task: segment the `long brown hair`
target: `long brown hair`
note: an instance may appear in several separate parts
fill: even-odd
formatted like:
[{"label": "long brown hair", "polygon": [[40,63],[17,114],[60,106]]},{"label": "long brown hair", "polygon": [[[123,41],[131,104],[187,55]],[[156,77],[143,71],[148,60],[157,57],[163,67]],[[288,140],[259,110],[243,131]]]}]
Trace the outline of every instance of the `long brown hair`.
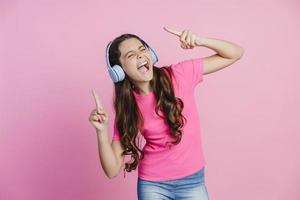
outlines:
[{"label": "long brown hair", "polygon": [[[121,155],[131,155],[131,162],[125,163],[124,174],[125,177],[125,171],[130,172],[136,169],[140,159],[143,159],[144,154],[139,148],[137,144],[137,139],[139,139],[138,133],[143,129],[144,119],[139,109],[132,90],[135,89],[129,79],[125,72],[125,79],[114,84],[115,88],[114,98],[115,120],[115,124],[121,138],[121,144],[124,149]],[[166,142],[166,144],[177,144],[181,141],[182,135],[182,131],[180,130],[186,122],[186,118],[181,113],[183,109],[184,105],[183,101],[179,98],[175,97],[172,82],[171,76],[173,76],[173,72],[170,67],[166,66],[159,68],[153,65],[153,78],[150,82],[151,87],[157,100],[156,103],[155,110],[156,114],[166,121],[170,128],[170,133],[176,140],[172,142]],[[121,54],[119,47],[120,43],[129,38],[137,38],[145,47],[149,47],[148,44],[136,35],[127,33],[119,36],[112,41],[109,51],[109,61],[111,66],[117,64],[121,66],[119,59]],[[164,115],[163,117],[158,114],[158,110],[161,110]]]}]

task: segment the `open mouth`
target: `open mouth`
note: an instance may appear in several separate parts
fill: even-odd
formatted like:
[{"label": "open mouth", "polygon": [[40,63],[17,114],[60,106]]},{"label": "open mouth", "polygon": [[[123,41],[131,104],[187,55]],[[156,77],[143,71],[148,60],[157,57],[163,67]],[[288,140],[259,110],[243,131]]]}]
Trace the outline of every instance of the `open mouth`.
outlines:
[{"label": "open mouth", "polygon": [[148,61],[146,61],[142,63],[141,64],[138,68],[137,67],[138,71],[140,71],[142,73],[144,73],[148,71],[149,71],[149,65]]}]

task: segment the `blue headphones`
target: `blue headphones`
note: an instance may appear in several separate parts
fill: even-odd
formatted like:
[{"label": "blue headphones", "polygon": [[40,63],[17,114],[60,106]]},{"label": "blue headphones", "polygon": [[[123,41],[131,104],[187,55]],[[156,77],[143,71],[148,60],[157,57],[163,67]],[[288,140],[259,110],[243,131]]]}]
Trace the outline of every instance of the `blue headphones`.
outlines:
[{"label": "blue headphones", "polygon": [[[120,82],[120,81],[124,80],[125,76],[125,73],[120,65],[117,65],[111,66],[109,62],[109,49],[111,45],[112,42],[110,42],[106,50],[106,62],[108,67],[108,71],[110,76],[114,83]],[[158,63],[158,57],[157,55],[151,47],[146,46],[146,47],[149,51],[151,58],[151,59],[154,65],[157,61]]]}]

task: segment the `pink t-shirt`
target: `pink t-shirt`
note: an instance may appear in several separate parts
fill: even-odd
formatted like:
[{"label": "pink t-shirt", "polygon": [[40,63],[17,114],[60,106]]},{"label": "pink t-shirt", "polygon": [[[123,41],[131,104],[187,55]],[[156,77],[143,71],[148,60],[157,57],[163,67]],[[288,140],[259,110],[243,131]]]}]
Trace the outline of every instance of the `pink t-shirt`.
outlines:
[{"label": "pink t-shirt", "polygon": [[[138,177],[144,180],[157,181],[172,180],[184,177],[190,175],[203,168],[206,164],[202,147],[200,124],[194,94],[196,86],[203,80],[203,58],[195,58],[193,59],[186,60],[167,66],[173,68],[174,78],[172,75],[175,96],[181,98],[184,104],[182,114],[186,117],[187,121],[185,125],[182,129],[182,139],[180,143],[171,147],[165,146],[165,141],[174,141],[174,139],[169,133],[169,128],[167,123],[155,113],[155,107],[156,99],[154,94],[152,91],[146,95],[141,95],[132,90],[142,114],[144,118],[144,126],[140,133],[144,136],[146,142],[143,148],[144,155],[144,159],[140,160],[138,167]],[[120,136],[115,125],[114,128],[113,140],[120,140]]]}]

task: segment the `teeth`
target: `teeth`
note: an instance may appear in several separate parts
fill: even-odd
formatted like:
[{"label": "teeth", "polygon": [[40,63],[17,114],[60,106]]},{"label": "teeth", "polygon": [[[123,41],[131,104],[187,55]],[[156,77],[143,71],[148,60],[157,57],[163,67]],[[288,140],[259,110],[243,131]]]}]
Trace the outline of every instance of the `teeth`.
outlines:
[{"label": "teeth", "polygon": [[145,62],[140,65],[141,66],[147,64],[147,62]]},{"label": "teeth", "polygon": [[[143,66],[147,64],[147,61],[143,63],[138,67],[138,69]],[[148,68],[147,65],[146,67]]]}]

